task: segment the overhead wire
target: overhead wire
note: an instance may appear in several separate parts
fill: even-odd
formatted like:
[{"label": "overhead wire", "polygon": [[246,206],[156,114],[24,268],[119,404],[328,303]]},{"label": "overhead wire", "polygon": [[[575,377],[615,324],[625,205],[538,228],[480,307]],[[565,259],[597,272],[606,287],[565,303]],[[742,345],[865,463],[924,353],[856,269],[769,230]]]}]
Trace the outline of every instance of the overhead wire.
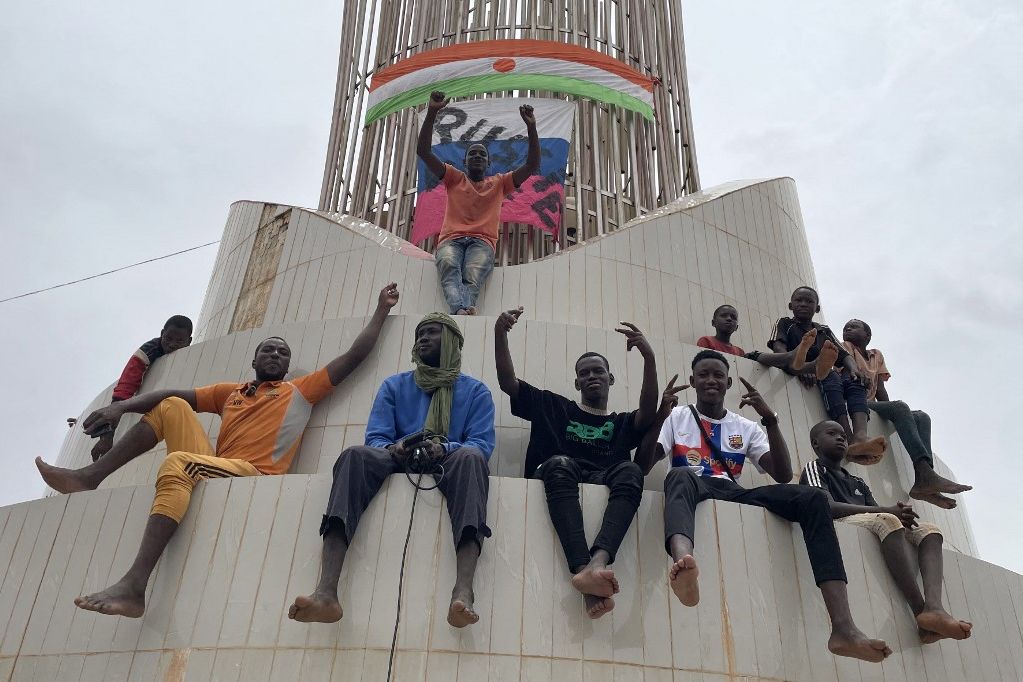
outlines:
[{"label": "overhead wire", "polygon": [[157,261],[169,258],[206,247],[220,242],[220,240],[210,242],[153,258],[148,259],[135,263],[92,275],[67,282],[32,291],[2,299],[0,299],[0,303],[4,303],[79,283]]}]

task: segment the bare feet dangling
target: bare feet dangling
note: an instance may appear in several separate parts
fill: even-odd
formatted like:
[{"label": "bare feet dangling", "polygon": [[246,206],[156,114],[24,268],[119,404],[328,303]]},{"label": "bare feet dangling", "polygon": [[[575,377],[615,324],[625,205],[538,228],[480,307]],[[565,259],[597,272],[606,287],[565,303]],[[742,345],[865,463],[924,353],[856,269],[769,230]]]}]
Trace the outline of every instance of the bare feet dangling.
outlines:
[{"label": "bare feet dangling", "polygon": [[921,612],[916,618],[919,629],[936,633],[944,637],[959,640],[969,638],[972,633],[972,623],[958,620],[943,610],[931,610]]},{"label": "bare feet dangling", "polygon": [[80,596],[74,600],[75,605],[82,609],[92,611],[106,615],[119,615],[131,618],[139,618],[144,614],[145,606],[145,588],[139,589],[119,581],[105,590],[85,596]]},{"label": "bare feet dangling", "polygon": [[843,631],[833,631],[828,643],[828,649],[835,655],[855,658],[869,662],[881,662],[893,652],[883,640],[869,638],[853,626]]},{"label": "bare feet dangling", "polygon": [[472,598],[468,599],[462,598],[451,599],[451,604],[448,608],[448,625],[454,628],[463,628],[467,625],[473,625],[480,622],[480,617],[477,612],[473,609],[473,602]]},{"label": "bare feet dangling", "polygon": [[35,457],[35,463],[43,479],[49,487],[61,493],[68,493],[95,489],[97,485],[88,480],[77,471],[50,465],[44,462],[41,457]]},{"label": "bare feet dangling", "polygon": [[605,567],[586,567],[572,577],[572,584],[575,589],[585,595],[594,595],[600,597],[610,597],[619,592],[619,585],[612,569]]},{"label": "bare feet dangling", "polygon": [[926,460],[920,460],[915,465],[915,481],[909,496],[921,499],[916,495],[928,495],[937,493],[956,494],[972,490],[972,486],[957,483],[947,479],[936,473]]},{"label": "bare feet dangling", "polygon": [[789,366],[794,373],[799,374],[803,372],[806,365],[806,357],[809,350],[813,345],[816,339],[817,333],[817,329],[813,328],[805,334],[804,334],[795,350],[795,354]]},{"label": "bare feet dangling", "polygon": [[685,555],[669,568],[669,579],[672,591],[683,605],[692,607],[697,605],[700,599],[698,579],[699,570],[694,558],[690,555]]},{"label": "bare feet dangling", "polygon": [[911,490],[909,494],[911,498],[929,503],[944,509],[954,509],[957,505],[957,500],[938,493],[926,494],[915,493]]},{"label": "bare feet dangling", "polygon": [[609,597],[602,597],[595,595],[586,594],[584,598],[585,607],[587,615],[590,619],[597,619],[609,613],[614,609],[615,603],[613,599]]},{"label": "bare feet dangling", "polygon": [[312,622],[331,623],[341,620],[344,611],[335,595],[314,592],[311,596],[298,596],[288,611],[288,617],[295,621],[308,623]]},{"label": "bare feet dangling", "polygon": [[883,436],[879,436],[872,439],[852,443],[847,450],[846,458],[850,461],[865,466],[876,464],[882,460],[887,447],[886,441]]},{"label": "bare feet dangling", "polygon": [[825,379],[832,370],[839,355],[839,349],[829,340],[824,343],[818,356],[815,362],[815,371],[818,381]]}]

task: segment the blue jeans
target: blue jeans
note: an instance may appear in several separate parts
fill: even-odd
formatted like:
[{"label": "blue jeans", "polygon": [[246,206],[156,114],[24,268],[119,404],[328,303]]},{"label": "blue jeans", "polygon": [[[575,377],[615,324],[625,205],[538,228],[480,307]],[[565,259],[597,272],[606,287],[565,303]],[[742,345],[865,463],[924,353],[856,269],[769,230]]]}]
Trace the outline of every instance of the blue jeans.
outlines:
[{"label": "blue jeans", "polygon": [[859,412],[869,414],[866,404],[866,390],[860,382],[852,379],[845,372],[839,373],[833,369],[826,378],[818,383],[824,401],[824,405],[830,419],[837,420],[846,415]]},{"label": "blue jeans", "polygon": [[442,290],[451,313],[474,306],[481,287],[493,269],[495,256],[494,249],[485,241],[479,238],[466,236],[447,240],[436,249],[435,259]]}]

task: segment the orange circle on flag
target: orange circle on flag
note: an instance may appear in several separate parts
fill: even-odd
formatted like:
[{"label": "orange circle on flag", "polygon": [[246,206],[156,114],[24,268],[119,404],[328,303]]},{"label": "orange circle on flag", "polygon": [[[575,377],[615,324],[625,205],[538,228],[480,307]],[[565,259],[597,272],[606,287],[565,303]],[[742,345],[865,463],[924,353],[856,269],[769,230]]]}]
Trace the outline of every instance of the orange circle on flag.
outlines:
[{"label": "orange circle on flag", "polygon": [[516,64],[515,60],[510,58],[499,58],[493,64],[494,71],[495,70],[502,73],[506,73],[511,71],[515,68]]}]

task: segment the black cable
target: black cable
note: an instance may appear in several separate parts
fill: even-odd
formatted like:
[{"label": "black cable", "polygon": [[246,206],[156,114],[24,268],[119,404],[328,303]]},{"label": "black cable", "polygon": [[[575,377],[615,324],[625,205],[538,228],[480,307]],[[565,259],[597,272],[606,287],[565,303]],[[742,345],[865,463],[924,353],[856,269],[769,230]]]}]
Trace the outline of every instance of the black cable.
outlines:
[{"label": "black cable", "polygon": [[[415,490],[413,498],[408,529],[403,550],[400,570],[395,622],[393,631],[389,657],[387,675],[386,680],[390,682],[392,673],[392,669],[395,653],[399,622],[400,622],[401,602],[403,587],[404,570],[413,524],[415,508],[419,492],[421,488],[419,484],[424,474],[420,472],[418,477],[418,481],[413,483]],[[406,470],[406,474],[408,477],[408,471]],[[410,475],[409,479],[411,483]]]},{"label": "black cable", "polygon": [[220,239],[211,242],[150,259],[145,260],[75,280],[32,291],[2,299],[0,299],[0,303],[3,303],[75,284],[118,272],[138,266],[168,258],[219,243]]},{"label": "black cable", "polygon": [[[400,620],[405,564],[413,526],[415,509],[419,492],[432,490],[438,487],[445,473],[444,467],[431,458],[424,465],[420,464],[417,478],[414,482],[409,467],[409,457],[418,454],[413,451],[412,455],[406,457],[404,472],[406,477],[413,486],[415,491],[413,496],[408,529],[404,544],[400,568],[395,620],[392,636],[386,681],[390,682],[396,647],[396,642]],[[430,474],[435,480],[434,485],[429,487],[421,486],[422,476]],[[448,438],[436,437],[436,439],[446,442]],[[411,458],[416,461],[420,461],[415,456]]]}]

